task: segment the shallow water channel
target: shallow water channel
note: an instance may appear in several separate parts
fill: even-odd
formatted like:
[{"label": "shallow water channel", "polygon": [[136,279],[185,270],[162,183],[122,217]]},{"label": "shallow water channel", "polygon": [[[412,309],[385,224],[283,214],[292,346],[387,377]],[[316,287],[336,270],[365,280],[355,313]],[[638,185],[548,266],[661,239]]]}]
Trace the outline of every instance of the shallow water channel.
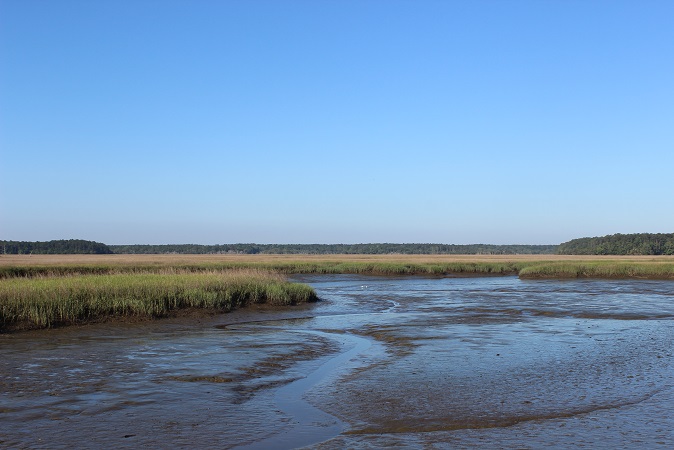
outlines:
[{"label": "shallow water channel", "polygon": [[280,310],[250,308],[215,317],[171,319],[137,324],[102,324],[46,331],[0,335],[0,446],[12,448],[170,448],[377,448],[395,446],[406,448],[505,448],[578,447],[599,448],[674,448],[674,283],[670,281],[622,280],[525,281],[514,277],[432,278],[326,275],[294,277],[314,287],[322,301],[314,305]]}]

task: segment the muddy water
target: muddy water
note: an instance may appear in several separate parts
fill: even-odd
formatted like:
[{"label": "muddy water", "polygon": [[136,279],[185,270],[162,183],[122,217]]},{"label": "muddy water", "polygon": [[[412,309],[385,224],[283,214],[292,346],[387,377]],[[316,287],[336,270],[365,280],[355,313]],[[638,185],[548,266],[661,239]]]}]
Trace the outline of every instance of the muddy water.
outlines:
[{"label": "muddy water", "polygon": [[513,277],[467,278],[384,278],[342,275],[297,277],[314,286],[323,301],[313,307],[284,310],[243,310],[222,316],[129,324],[110,324],[0,336],[0,446],[21,448],[166,447],[260,448],[377,448],[390,446],[428,448],[498,447],[503,448],[579,447],[597,448],[674,447],[674,283],[658,281],[523,281]]}]

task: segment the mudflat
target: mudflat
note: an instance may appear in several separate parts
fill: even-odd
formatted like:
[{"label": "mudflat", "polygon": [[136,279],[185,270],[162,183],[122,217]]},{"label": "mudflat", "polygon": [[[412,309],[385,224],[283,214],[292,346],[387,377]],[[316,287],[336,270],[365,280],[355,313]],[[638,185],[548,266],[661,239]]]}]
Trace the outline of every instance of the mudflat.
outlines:
[{"label": "mudflat", "polygon": [[9,447],[75,447],[98,446],[163,448],[184,445],[229,448],[379,448],[388,446],[449,448],[475,446],[518,448],[609,446],[613,448],[673,446],[674,360],[670,346],[674,335],[674,291],[670,280],[524,280],[517,277],[392,277],[331,274],[291,276],[291,280],[311,285],[321,299],[318,303],[275,309],[252,307],[217,316],[176,318],[144,323],[105,323],[0,336],[2,353],[0,364],[3,427],[0,442]]}]

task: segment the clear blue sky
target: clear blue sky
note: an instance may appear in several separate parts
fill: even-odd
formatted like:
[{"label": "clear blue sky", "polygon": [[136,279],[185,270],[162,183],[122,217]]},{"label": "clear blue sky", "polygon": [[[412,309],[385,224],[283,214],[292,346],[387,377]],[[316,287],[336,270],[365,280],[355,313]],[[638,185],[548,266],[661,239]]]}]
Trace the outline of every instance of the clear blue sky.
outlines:
[{"label": "clear blue sky", "polygon": [[526,244],[555,244],[577,237],[639,232],[674,232],[674,1],[566,0],[509,1],[297,0],[178,1],[164,0],[67,1],[0,0],[0,240],[90,239],[110,244],[175,243],[322,243],[403,242]]}]

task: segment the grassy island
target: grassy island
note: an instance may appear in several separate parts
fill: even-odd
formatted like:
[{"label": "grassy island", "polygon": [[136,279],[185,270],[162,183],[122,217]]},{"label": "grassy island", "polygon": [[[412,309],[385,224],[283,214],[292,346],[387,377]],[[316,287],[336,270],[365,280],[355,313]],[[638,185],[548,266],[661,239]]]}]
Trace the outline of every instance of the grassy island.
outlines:
[{"label": "grassy island", "polygon": [[254,270],[235,270],[223,272],[210,271],[198,272],[171,271],[166,269],[161,273],[120,273],[101,275],[83,275],[20,277],[4,278],[0,283],[0,331],[43,328],[89,322],[121,317],[134,319],[166,317],[180,310],[191,308],[224,312],[253,303],[263,303],[278,306],[290,305],[318,300],[312,287],[287,281],[279,274]]}]

